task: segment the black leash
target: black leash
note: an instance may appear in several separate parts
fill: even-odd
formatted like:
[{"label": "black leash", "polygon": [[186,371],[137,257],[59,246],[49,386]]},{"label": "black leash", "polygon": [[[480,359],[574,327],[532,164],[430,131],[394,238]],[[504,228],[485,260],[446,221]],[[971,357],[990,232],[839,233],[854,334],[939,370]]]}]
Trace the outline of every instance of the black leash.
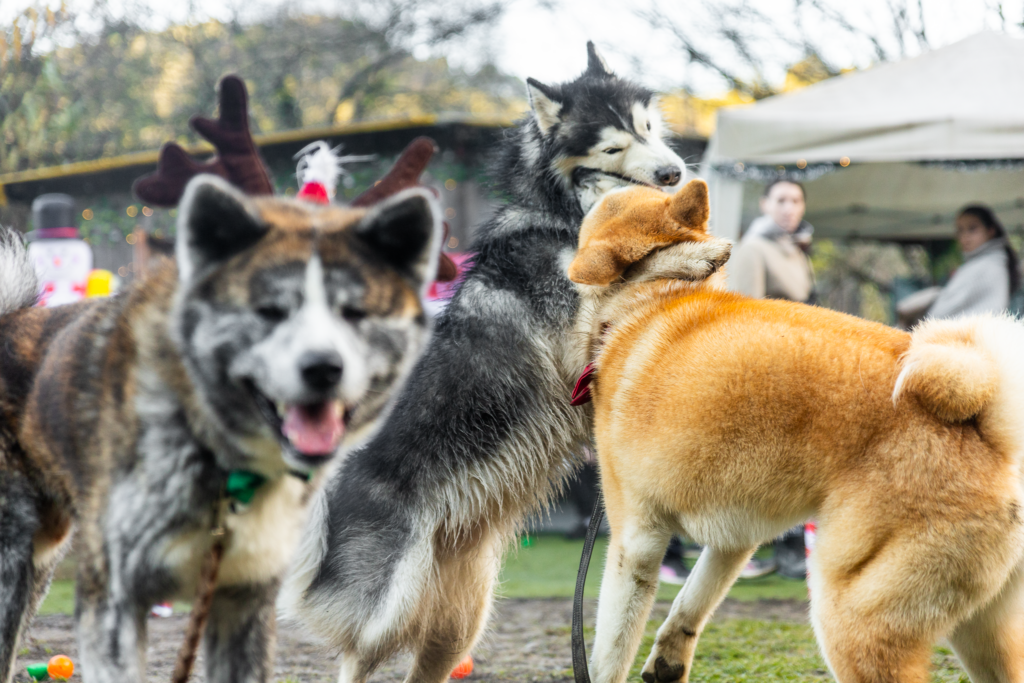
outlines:
[{"label": "black leash", "polygon": [[584,589],[588,570],[597,534],[604,515],[603,498],[599,493],[589,524],[582,553],[578,572],[573,605],[571,640],[573,669],[575,683],[591,683],[588,667],[583,629],[583,605]]}]

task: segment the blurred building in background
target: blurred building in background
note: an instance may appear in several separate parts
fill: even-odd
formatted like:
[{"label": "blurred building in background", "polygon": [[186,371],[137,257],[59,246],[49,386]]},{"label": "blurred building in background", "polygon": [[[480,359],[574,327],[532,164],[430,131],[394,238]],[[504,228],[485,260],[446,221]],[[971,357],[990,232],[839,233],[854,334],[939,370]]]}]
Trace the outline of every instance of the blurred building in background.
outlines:
[{"label": "blurred building in background", "polygon": [[[504,129],[512,125],[511,119],[459,116],[424,116],[282,132],[254,137],[279,192],[286,195],[297,192],[294,155],[313,140],[327,140],[332,146],[341,145],[343,155],[376,155],[373,161],[349,165],[338,189],[338,202],[355,197],[383,175],[410,140],[425,134],[436,141],[440,149],[422,179],[437,190],[450,233],[445,249],[454,253],[468,250],[475,229],[487,219],[499,200],[492,192],[487,175],[488,159]],[[174,238],[175,212],[144,206],[129,192],[134,179],[155,169],[158,154],[155,150],[0,175],[0,209],[5,223],[25,232],[34,229],[31,208],[33,199],[43,193],[64,193],[74,199],[79,234],[92,247],[95,267],[109,270],[128,281],[136,274],[136,251]],[[698,163],[706,144],[706,139],[675,137],[671,143],[688,163]],[[213,152],[210,147],[197,146],[187,151],[197,156]]]}]

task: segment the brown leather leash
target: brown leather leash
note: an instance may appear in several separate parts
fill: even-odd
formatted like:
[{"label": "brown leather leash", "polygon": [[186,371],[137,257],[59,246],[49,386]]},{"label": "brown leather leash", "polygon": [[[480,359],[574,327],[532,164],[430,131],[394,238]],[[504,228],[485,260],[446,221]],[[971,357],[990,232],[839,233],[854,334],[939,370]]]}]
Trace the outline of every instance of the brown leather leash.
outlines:
[{"label": "brown leather leash", "polygon": [[180,647],[172,676],[171,683],[187,683],[191,675],[197,654],[198,646],[210,614],[220,565],[223,558],[227,536],[225,522],[227,499],[218,502],[214,526],[211,531],[214,541],[203,560],[194,601],[184,641]]},{"label": "brown leather leash", "polygon": [[571,639],[573,670],[575,683],[591,683],[588,667],[583,629],[583,595],[589,566],[599,528],[604,517],[603,496],[599,493],[589,524],[581,557],[577,578],[573,604]]}]

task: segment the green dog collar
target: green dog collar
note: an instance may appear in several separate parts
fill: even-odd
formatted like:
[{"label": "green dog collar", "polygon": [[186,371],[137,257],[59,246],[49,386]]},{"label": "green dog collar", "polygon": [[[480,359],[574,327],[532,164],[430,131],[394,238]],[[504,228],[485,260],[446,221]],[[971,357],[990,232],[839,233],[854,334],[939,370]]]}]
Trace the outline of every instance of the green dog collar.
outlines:
[{"label": "green dog collar", "polygon": [[229,472],[225,489],[226,495],[238,501],[244,505],[248,505],[253,498],[256,492],[268,479],[259,474],[251,471],[236,470]]}]

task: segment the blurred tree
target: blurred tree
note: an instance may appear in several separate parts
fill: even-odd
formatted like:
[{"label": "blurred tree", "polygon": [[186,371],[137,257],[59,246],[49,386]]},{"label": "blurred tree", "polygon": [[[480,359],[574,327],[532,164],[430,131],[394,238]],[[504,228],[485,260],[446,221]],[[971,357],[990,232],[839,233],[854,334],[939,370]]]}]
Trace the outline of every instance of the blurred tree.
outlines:
[{"label": "blurred tree", "polygon": [[[48,134],[52,128],[58,130],[68,127],[73,114],[55,118],[53,112],[60,104],[65,94],[52,54],[40,54],[36,46],[52,41],[57,34],[70,25],[68,13],[63,8],[57,12],[47,11],[42,12],[31,7],[18,15],[9,27],[0,32],[0,168],[17,168],[33,164],[46,155],[47,148],[55,144]],[[73,108],[72,102],[66,102],[66,110]]]},{"label": "blurred tree", "polygon": [[115,14],[105,0],[96,0],[85,11],[48,10],[42,5],[21,13],[10,27],[0,27],[0,173],[151,148],[171,138],[184,143],[197,141],[183,124],[190,114],[215,110],[215,84],[224,73],[238,72],[250,88],[255,131],[266,132],[380,117],[448,112],[502,115],[517,115],[523,108],[522,86],[517,80],[487,65],[472,74],[448,67],[443,51],[490,29],[501,14],[501,4],[490,0],[348,0],[333,14],[299,13],[279,8],[245,20],[238,13],[223,22],[190,12],[188,21],[153,31],[134,19],[148,14],[121,1]]},{"label": "blurred tree", "polygon": [[876,63],[897,60],[930,47],[922,0],[889,0],[868,6],[830,0],[791,0],[789,8],[776,5],[771,13],[763,10],[750,0],[697,0],[685,3],[684,14],[680,16],[681,3],[653,0],[653,4],[635,10],[655,31],[670,36],[686,64],[715,75],[737,93],[755,99],[771,96],[787,88],[774,75],[784,72],[788,81],[792,75],[806,84],[839,74],[842,69],[828,58],[842,44],[841,55],[869,54]]}]

